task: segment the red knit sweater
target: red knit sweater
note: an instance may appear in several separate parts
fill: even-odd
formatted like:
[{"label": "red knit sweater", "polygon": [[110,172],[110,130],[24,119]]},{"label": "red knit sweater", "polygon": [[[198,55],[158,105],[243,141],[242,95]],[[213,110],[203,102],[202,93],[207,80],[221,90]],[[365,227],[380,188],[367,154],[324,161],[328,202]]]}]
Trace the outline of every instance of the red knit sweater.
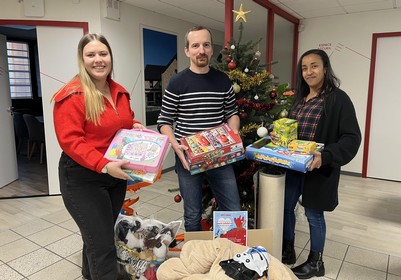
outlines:
[{"label": "red knit sweater", "polygon": [[85,101],[82,87],[79,78],[75,78],[58,91],[53,98],[55,102],[53,114],[55,131],[61,149],[70,157],[79,164],[89,169],[100,173],[102,168],[109,162],[104,155],[116,132],[120,129],[130,129],[137,121],[133,120],[134,114],[130,107],[130,96],[126,89],[112,80],[108,80],[110,87],[111,95],[116,107],[116,111],[105,97],[105,110],[100,118],[100,125],[96,125],[92,122],[86,120]]}]

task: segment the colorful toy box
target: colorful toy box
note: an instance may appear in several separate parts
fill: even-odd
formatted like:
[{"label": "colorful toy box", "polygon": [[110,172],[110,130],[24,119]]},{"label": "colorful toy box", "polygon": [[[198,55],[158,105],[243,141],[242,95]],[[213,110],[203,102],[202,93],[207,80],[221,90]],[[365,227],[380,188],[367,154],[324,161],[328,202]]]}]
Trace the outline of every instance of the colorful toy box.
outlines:
[{"label": "colorful toy box", "polygon": [[136,170],[154,173],[158,172],[165,157],[169,146],[169,141],[167,136],[147,129],[142,130],[132,129],[130,130],[126,129],[122,129],[117,132],[106,153],[105,154],[105,158],[114,161],[128,160],[130,163],[122,167],[126,169]]},{"label": "colorful toy box", "polygon": [[287,118],[282,118],[273,122],[273,132],[278,138],[279,136],[279,142],[275,144],[285,147],[287,147],[290,142],[295,139],[297,139],[297,133],[298,125],[296,120]]},{"label": "colorful toy box", "polygon": [[186,146],[189,148],[185,151],[187,160],[190,166],[191,174],[195,174],[227,164],[229,164],[244,158],[244,149],[240,136],[234,133],[230,127],[226,124],[222,124],[222,125],[200,132],[196,134],[180,138],[181,144]]},{"label": "colorful toy box", "polygon": [[292,151],[296,151],[302,153],[310,153],[311,151],[315,151],[316,147],[317,147],[317,143],[313,141],[299,140],[292,140],[288,145],[288,149]]},{"label": "colorful toy box", "polygon": [[[307,172],[313,160],[313,155],[289,150],[284,147],[276,145],[270,142],[270,137],[265,137],[246,147],[246,157],[251,160],[254,160],[278,166],[286,168],[305,173]],[[320,151],[325,146],[317,142],[315,151]]]}]

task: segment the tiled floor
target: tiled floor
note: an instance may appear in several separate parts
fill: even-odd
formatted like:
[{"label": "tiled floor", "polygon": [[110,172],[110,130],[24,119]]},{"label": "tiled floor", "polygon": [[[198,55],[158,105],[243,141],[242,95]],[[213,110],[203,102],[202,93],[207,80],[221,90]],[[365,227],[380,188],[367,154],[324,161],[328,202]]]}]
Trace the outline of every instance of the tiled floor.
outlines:
[{"label": "tiled floor", "polygon": [[[82,241],[77,227],[65,209],[60,196],[0,200],[0,279],[9,280],[29,279],[34,280],[68,280],[81,279],[80,273],[81,251]],[[401,280],[401,255],[394,256],[360,247],[343,243],[339,240],[334,241],[329,239],[326,244],[324,256],[326,271],[326,276],[318,279],[327,279],[346,280],[350,279],[365,280]],[[182,203],[175,203],[173,198],[176,194],[174,190],[177,186],[176,176],[172,171],[163,175],[161,180],[152,186],[140,190],[134,194],[127,193],[127,197],[134,197],[139,196],[140,200],[133,206],[141,217],[152,217],[164,222],[181,219],[183,214]],[[299,255],[297,264],[302,262],[307,258],[309,245],[308,234],[301,226],[297,226],[296,250]]]}]

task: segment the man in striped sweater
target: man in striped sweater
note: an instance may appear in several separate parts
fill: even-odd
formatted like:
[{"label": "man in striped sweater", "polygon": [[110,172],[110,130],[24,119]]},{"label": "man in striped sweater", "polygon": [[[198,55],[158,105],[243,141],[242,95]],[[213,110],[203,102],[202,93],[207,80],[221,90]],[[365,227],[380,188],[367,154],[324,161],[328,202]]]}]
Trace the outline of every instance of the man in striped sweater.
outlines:
[{"label": "man in striped sweater", "polygon": [[186,231],[201,231],[202,201],[202,186],[203,176],[206,175],[209,184],[213,192],[220,210],[240,210],[240,200],[235,177],[231,164],[197,174],[192,176],[189,171],[189,165],[185,158],[184,151],[185,147],[180,144],[179,139],[186,136],[226,123],[232,128],[234,132],[238,133],[240,122],[231,81],[226,74],[208,66],[213,53],[211,32],[205,27],[197,26],[190,29],[185,36],[186,43],[185,52],[190,61],[190,66],[171,78],[163,96],[162,107],[158,120],[158,130],[163,134],[168,135],[171,144],[176,154],[176,171],[178,176],[180,190],[184,203],[184,223]]}]

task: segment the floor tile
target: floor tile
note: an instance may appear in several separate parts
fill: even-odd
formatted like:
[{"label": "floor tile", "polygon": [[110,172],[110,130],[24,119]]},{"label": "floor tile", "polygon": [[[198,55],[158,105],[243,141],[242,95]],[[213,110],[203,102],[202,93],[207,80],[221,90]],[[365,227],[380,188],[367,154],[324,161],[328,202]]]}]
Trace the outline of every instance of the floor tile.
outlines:
[{"label": "floor tile", "polygon": [[153,204],[162,207],[166,207],[174,203],[175,203],[173,196],[162,195],[158,195],[157,197],[148,200],[147,203]]},{"label": "floor tile", "polygon": [[48,228],[52,227],[54,224],[49,222],[42,219],[37,219],[35,220],[30,222],[14,228],[12,228],[12,230],[25,237],[31,235]]},{"label": "floor tile", "polygon": [[61,227],[55,225],[43,231],[38,232],[29,236],[27,236],[28,239],[42,246],[45,246],[72,234],[72,232]]},{"label": "floor tile", "polygon": [[23,238],[7,244],[1,247],[0,250],[0,260],[7,263],[7,262],[39,249],[41,247],[40,246],[24,238]]},{"label": "floor tile", "polygon": [[164,223],[168,223],[172,221],[181,221],[180,228],[183,223],[183,214],[179,212],[178,212],[168,209],[165,208],[156,213],[154,217],[155,219],[160,221]]},{"label": "floor tile", "polygon": [[392,256],[390,256],[389,262],[389,266],[388,273],[390,273],[394,275],[401,276],[401,258]]},{"label": "floor tile", "polygon": [[66,209],[59,211],[43,217],[41,218],[52,223],[57,224],[64,222],[70,219],[71,219],[71,215],[69,213]]},{"label": "floor tile", "polygon": [[[81,280],[82,240],[77,226],[64,207],[61,198],[39,198],[33,202],[35,210],[23,213],[26,217],[19,219],[18,212],[14,218],[19,220],[11,226],[0,231],[0,279],[13,280]],[[371,250],[364,249],[356,243],[343,243],[342,241],[347,239],[336,237],[333,242],[331,238],[336,236],[328,234],[323,258],[326,270],[326,276],[311,279],[323,280],[401,280],[401,256],[394,257]],[[165,174],[162,180],[150,187],[143,188],[135,193],[127,193],[127,198],[134,198],[139,197],[139,201],[132,206],[143,219],[155,218],[165,223],[183,218],[183,202],[175,203],[174,198],[178,191],[168,191],[178,187],[176,174]],[[297,215],[295,247],[298,258],[296,265],[303,263],[308,257],[310,245],[308,223]],[[182,223],[178,233],[183,233],[184,227]],[[7,209],[15,211],[11,204]],[[386,276],[387,266],[389,274]],[[21,207],[25,205],[22,201]]]},{"label": "floor tile", "polygon": [[79,229],[77,225],[73,219],[71,217],[70,219],[65,221],[58,224],[58,226],[62,227],[72,232],[76,232],[75,233],[79,232]]},{"label": "floor tile", "polygon": [[47,250],[42,248],[9,262],[8,265],[23,275],[28,276],[37,272],[55,263],[62,258],[53,253]]},{"label": "floor tile", "polygon": [[51,251],[64,258],[69,256],[81,250],[83,246],[83,242],[81,236],[76,234],[73,234],[48,245],[47,247],[45,248]]},{"label": "floor tile", "polygon": [[[310,238],[309,233],[307,233],[300,231],[296,231],[295,234],[295,240],[294,245],[300,248],[305,248],[305,247],[309,241]],[[308,247],[307,249],[309,249]]]},{"label": "floor tile", "polygon": [[62,260],[60,261],[55,263],[34,274],[29,276],[29,280],[56,280],[54,279],[61,280],[73,280],[80,277],[81,275],[81,268],[72,263],[66,260]]},{"label": "floor tile", "polygon": [[183,205],[183,201],[181,200],[180,202],[176,203],[176,202],[167,206],[167,208],[175,211],[183,213],[184,212]]},{"label": "floor tile", "polygon": [[329,240],[326,239],[324,249],[324,254],[325,256],[329,256],[340,260],[343,260],[347,251],[348,247],[348,245],[342,243]]},{"label": "floor tile", "polygon": [[336,258],[325,256],[323,256],[323,260],[325,268],[325,277],[326,277],[330,279],[336,279],[340,271],[342,263],[342,260],[340,260]]},{"label": "floor tile", "polygon": [[150,216],[164,208],[152,204],[144,203],[137,207],[135,208],[136,212],[142,217],[152,218]]},{"label": "floor tile", "polygon": [[359,247],[350,246],[345,257],[345,261],[351,263],[363,266],[382,271],[386,272],[387,270],[388,259],[388,255],[387,255],[369,250],[358,248]]},{"label": "floor tile", "polygon": [[24,278],[23,276],[14,270],[10,267],[5,264],[1,265],[0,266],[0,274],[2,278],[2,279],[13,280],[20,280]]},{"label": "floor tile", "polygon": [[81,267],[82,263],[82,250],[79,251],[73,254],[66,258],[69,261],[75,264],[80,267]]},{"label": "floor tile", "polygon": [[0,232],[0,247],[8,243],[12,242],[21,238],[22,238],[21,236],[14,232],[10,230],[7,230]]},{"label": "floor tile", "polygon": [[336,280],[386,280],[386,273],[378,270],[376,270],[362,266],[357,265],[350,263],[344,262],[342,266],[339,274]]},{"label": "floor tile", "polygon": [[139,197],[140,201],[145,202],[146,202],[155,198],[160,195],[152,191],[148,191],[144,189],[142,189],[138,191],[132,196],[135,197]]}]

